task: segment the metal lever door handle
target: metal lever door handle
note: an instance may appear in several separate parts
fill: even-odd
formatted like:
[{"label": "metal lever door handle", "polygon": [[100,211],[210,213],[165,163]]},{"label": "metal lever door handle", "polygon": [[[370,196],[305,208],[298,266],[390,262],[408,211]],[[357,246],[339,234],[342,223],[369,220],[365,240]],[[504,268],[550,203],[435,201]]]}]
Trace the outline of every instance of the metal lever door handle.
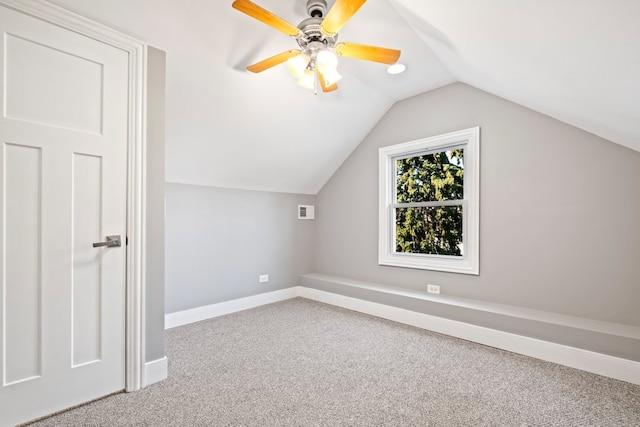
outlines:
[{"label": "metal lever door handle", "polygon": [[112,236],[107,236],[107,240],[103,242],[97,242],[93,243],[93,247],[120,247],[121,245],[121,237],[118,235],[110,235]]}]

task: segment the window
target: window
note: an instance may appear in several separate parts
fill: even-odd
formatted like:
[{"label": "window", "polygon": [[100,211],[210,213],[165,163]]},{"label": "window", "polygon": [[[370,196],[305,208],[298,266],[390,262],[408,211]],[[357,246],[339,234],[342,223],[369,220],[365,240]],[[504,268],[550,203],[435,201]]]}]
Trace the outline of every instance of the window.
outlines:
[{"label": "window", "polygon": [[379,152],[380,195],[379,200],[379,264],[384,265],[472,274],[479,274],[479,127],[381,148]]}]

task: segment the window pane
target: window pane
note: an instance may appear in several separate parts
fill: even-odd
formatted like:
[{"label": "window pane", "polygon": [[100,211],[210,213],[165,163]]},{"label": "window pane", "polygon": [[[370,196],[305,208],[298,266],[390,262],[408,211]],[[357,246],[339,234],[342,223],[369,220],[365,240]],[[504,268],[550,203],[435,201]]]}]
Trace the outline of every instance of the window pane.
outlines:
[{"label": "window pane", "polygon": [[451,150],[400,159],[396,161],[396,203],[440,201],[463,199],[464,195],[463,189],[464,175],[464,149]]},{"label": "window pane", "polygon": [[462,233],[463,215],[462,206],[444,206],[440,207],[413,207],[396,209],[396,253],[406,253],[439,255],[462,256],[463,252],[463,237]]}]

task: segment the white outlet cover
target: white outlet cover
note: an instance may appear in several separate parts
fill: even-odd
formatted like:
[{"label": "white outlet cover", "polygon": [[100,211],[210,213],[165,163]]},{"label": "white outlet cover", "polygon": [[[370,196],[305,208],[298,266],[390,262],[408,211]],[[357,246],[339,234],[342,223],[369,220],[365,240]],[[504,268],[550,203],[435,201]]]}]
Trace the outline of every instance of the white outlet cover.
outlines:
[{"label": "white outlet cover", "polygon": [[430,293],[436,294],[440,294],[440,286],[436,285],[427,285],[427,292]]},{"label": "white outlet cover", "polygon": [[268,274],[266,275],[260,275],[259,278],[259,282],[262,283],[267,282],[269,281],[269,277]]}]

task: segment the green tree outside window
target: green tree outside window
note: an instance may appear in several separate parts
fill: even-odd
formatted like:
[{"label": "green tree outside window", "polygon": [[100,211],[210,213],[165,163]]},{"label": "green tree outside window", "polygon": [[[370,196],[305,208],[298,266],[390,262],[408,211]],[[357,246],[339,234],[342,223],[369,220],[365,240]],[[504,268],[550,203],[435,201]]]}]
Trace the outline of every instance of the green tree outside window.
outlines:
[{"label": "green tree outside window", "polygon": [[395,163],[396,186],[395,221],[396,253],[432,254],[437,255],[463,256],[463,210],[464,188],[464,148],[397,159]]}]

